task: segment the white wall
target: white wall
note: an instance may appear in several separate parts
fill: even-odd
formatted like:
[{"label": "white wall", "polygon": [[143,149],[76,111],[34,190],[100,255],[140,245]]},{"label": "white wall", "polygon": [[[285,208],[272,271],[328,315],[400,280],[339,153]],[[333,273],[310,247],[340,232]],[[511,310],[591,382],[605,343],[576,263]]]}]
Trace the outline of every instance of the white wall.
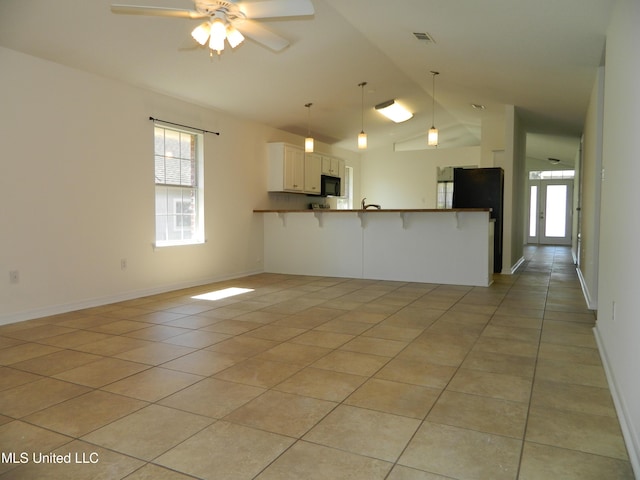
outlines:
[{"label": "white wall", "polygon": [[600,217],[601,185],[602,155],[602,130],[604,94],[604,67],[600,67],[591,95],[584,128],[583,143],[582,165],[580,171],[580,179],[582,183],[581,208],[580,216],[581,220],[580,261],[580,273],[586,298],[590,308],[597,309],[598,277],[598,269]]},{"label": "white wall", "polygon": [[637,185],[640,174],[640,145],[636,136],[640,128],[640,57],[637,53],[637,47],[640,43],[640,3],[636,0],[619,0],[614,11],[607,35],[603,146],[603,165],[605,178],[602,184],[602,199],[598,295],[598,316],[596,332],[609,377],[619,408],[619,413],[636,475],[640,476],[640,297],[638,290],[640,283],[640,254],[638,248],[640,233],[640,216],[637,209],[640,204],[640,190]]},{"label": "white wall", "polygon": [[[0,324],[135,296],[262,271],[262,223],[252,210],[270,203],[266,193],[266,142],[288,140],[283,134],[263,126],[239,120],[228,115],[0,48],[0,142],[2,146],[0,184]],[[205,224],[207,244],[154,250],[153,124],[149,116],[221,132],[220,137],[205,133]],[[19,270],[19,284],[9,284],[10,270]],[[127,270],[120,270],[120,259],[127,258]]]},{"label": "white wall", "polygon": [[361,172],[360,197],[354,200],[359,203],[363,196],[367,198],[367,203],[379,204],[384,208],[402,208],[431,209],[436,208],[437,167],[480,165],[480,147],[467,147],[444,149],[433,149],[403,152],[394,152],[391,145],[388,149],[380,149],[368,151],[362,155],[361,164]]},{"label": "white wall", "polygon": [[488,110],[482,111],[481,134],[481,167],[490,167],[494,166],[494,152],[504,150],[505,146],[506,128],[505,129],[506,115],[506,109]]},{"label": "white wall", "polygon": [[526,190],[526,133],[519,119],[517,109],[514,105],[505,105],[501,112],[492,112],[483,116],[482,125],[482,167],[501,167],[504,171],[503,243],[503,251],[502,274],[512,274],[523,261]]},{"label": "white wall", "polygon": [[[505,259],[509,257],[509,262],[505,261],[503,268],[503,273],[512,273],[520,264],[523,260],[524,248],[525,241],[526,209],[528,186],[528,182],[526,168],[526,132],[524,126],[520,120],[516,110],[514,120],[514,131],[513,138],[514,146],[512,163],[505,168],[505,172],[511,170],[512,193],[510,202],[512,206],[510,236],[510,251],[504,255]],[[507,217],[507,212],[505,208],[505,217]],[[505,197],[505,204],[508,202]],[[509,271],[504,267],[509,267]]]}]

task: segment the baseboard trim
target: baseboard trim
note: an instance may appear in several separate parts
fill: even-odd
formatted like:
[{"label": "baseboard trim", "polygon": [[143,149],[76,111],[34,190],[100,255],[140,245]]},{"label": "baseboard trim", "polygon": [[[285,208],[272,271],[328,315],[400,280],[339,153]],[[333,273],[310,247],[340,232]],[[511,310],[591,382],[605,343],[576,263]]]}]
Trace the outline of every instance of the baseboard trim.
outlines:
[{"label": "baseboard trim", "polygon": [[512,275],[515,274],[518,269],[525,261],[525,259],[524,257],[520,257],[520,259],[512,266],[510,272],[508,273]]},{"label": "baseboard trim", "polygon": [[597,310],[597,301],[594,300],[591,295],[585,279],[580,269],[581,268],[576,268],[577,273],[581,286],[584,298],[585,298],[587,305],[590,310]]},{"label": "baseboard trim", "polygon": [[263,270],[258,270],[214,277],[173,284],[169,284],[156,287],[125,292],[113,295],[82,300],[65,304],[53,305],[35,309],[0,315],[0,325],[4,325],[29,320],[90,308],[126,301],[147,296],[159,294],[182,289],[195,287],[218,282],[240,278],[261,273],[263,273]]},{"label": "baseboard trim", "polygon": [[640,478],[640,445],[638,440],[640,437],[635,430],[624,399],[619,393],[615,377],[611,368],[598,327],[597,323],[593,330],[607,380],[619,421],[632,468],[636,478]]}]

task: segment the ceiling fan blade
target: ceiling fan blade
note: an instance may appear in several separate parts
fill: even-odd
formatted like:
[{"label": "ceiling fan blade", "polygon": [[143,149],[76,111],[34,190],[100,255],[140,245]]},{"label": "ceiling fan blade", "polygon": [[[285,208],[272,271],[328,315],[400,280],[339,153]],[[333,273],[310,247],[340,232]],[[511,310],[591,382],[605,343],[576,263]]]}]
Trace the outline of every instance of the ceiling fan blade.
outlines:
[{"label": "ceiling fan blade", "polygon": [[246,20],[236,26],[237,30],[247,37],[259,43],[276,52],[281,51],[289,45],[289,41],[282,37],[272,32],[258,23],[250,20]]},{"label": "ceiling fan blade", "polygon": [[249,19],[274,18],[278,17],[301,16],[309,16],[315,13],[313,5],[310,0],[266,0],[255,2],[238,2],[237,4]]},{"label": "ceiling fan blade", "polygon": [[118,14],[148,15],[168,17],[187,18],[193,18],[191,19],[207,17],[208,15],[196,11],[180,9],[158,7],[144,6],[138,6],[114,4],[110,6],[112,12]]}]

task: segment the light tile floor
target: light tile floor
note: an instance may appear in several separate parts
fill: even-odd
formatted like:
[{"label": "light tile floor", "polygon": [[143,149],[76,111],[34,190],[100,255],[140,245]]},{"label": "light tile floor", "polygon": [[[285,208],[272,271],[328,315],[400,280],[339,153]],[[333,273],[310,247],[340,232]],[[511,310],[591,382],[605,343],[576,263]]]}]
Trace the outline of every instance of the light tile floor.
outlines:
[{"label": "light tile floor", "polygon": [[[561,247],[526,248],[526,262],[515,276],[498,276],[489,288],[265,274],[0,327],[0,479],[275,479],[431,480],[436,479],[632,479],[633,475],[592,332],[595,315],[586,308],[569,250]],[[232,287],[250,288],[254,291],[216,301],[195,299],[195,295]]]}]

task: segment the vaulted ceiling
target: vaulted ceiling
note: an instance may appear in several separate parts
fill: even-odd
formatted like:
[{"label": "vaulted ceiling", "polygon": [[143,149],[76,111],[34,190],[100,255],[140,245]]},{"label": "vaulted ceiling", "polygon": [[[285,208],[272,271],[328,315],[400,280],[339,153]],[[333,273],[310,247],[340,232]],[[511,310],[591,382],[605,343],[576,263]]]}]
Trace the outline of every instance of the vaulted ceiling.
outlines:
[{"label": "vaulted ceiling", "polygon": [[[305,104],[311,102],[310,128],[317,139],[342,148],[356,150],[356,138],[361,128],[361,91],[358,83],[366,81],[364,123],[371,149],[395,144],[398,149],[422,149],[433,114],[441,135],[441,147],[479,144],[481,117],[503,111],[505,104],[517,106],[527,130],[538,137],[552,135],[556,140],[579,138],[598,65],[602,63],[606,30],[614,0],[346,0],[313,0],[314,16],[263,20],[261,24],[290,41],[290,46],[277,53],[249,40],[210,58],[209,49],[198,45],[189,33],[201,20],[112,14],[109,0],[0,0],[0,45],[59,63],[134,84],[294,133],[306,134],[309,116]],[[398,99],[414,113],[412,120],[396,125],[380,116],[372,107],[388,99]],[[193,0],[125,0],[129,3],[191,9]],[[432,71],[441,72],[436,78],[435,113],[432,109]],[[427,33],[434,42],[420,41],[414,33]],[[485,105],[485,110],[473,109],[471,104]],[[539,155],[559,156],[550,151]]]}]

